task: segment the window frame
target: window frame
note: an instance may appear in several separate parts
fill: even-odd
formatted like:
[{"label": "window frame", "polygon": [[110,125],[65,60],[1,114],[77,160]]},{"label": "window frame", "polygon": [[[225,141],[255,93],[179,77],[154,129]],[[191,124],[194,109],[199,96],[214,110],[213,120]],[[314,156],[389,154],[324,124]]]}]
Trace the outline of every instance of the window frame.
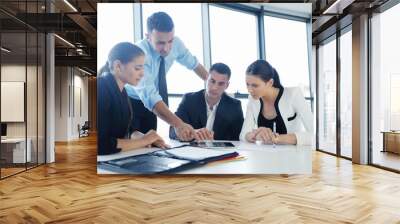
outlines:
[{"label": "window frame", "polygon": [[340,104],[341,104],[340,89],[341,82],[340,75],[341,77],[340,56],[340,46],[341,36],[348,32],[352,32],[352,23],[347,24],[347,25],[336,32],[318,41],[316,45],[316,92],[318,93],[320,87],[319,84],[319,65],[318,61],[320,56],[318,50],[321,45],[326,44],[332,41],[336,41],[336,85],[336,152],[332,153],[324,150],[319,147],[319,125],[320,121],[319,114],[320,107],[319,102],[319,97],[317,97],[316,104],[316,150],[325,153],[352,161],[352,158],[342,155],[341,150],[341,119],[340,115],[341,111]]},{"label": "window frame", "polygon": [[[203,44],[203,61],[205,66],[211,66],[211,61],[210,42],[210,31],[209,10],[209,6],[215,6],[230,10],[231,10],[256,16],[258,45],[258,58],[266,60],[265,49],[264,22],[264,16],[278,17],[279,18],[303,22],[311,24],[311,18],[270,11],[271,10],[264,9],[264,6],[257,8],[242,4],[234,3],[201,3],[202,7],[202,12]],[[135,20],[134,27],[135,32],[134,36],[135,42],[143,38],[143,33],[142,24],[144,20],[143,16],[142,5],[144,3],[136,3],[133,8],[134,12],[133,13],[134,18],[140,18],[139,20]],[[311,80],[311,67],[309,66],[310,97],[305,97],[306,100],[310,100],[311,109],[313,110],[314,92],[312,91]],[[248,93],[234,93],[234,97],[239,99],[248,98]],[[184,95],[183,93],[169,93],[169,97],[180,97]],[[309,65],[310,65],[312,59],[308,57]],[[312,46],[310,46],[309,51],[311,50]]]}]

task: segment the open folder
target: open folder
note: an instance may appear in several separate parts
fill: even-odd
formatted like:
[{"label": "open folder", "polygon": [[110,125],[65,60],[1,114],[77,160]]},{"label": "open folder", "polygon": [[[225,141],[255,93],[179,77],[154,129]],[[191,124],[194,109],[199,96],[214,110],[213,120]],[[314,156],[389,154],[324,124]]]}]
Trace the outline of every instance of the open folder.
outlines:
[{"label": "open folder", "polygon": [[210,162],[236,157],[240,154],[234,151],[218,151],[210,149],[186,146],[184,147],[175,148],[164,150],[160,150],[150,153],[131,156],[107,161],[98,162],[98,167],[102,169],[122,174],[148,174],[169,173],[173,173],[204,165]]}]

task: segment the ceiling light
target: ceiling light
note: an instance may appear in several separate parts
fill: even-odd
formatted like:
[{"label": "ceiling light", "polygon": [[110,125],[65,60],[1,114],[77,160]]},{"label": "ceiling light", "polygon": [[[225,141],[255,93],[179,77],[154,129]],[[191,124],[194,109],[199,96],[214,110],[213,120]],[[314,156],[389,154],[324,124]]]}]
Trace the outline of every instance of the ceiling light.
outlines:
[{"label": "ceiling light", "polygon": [[75,45],[74,45],[65,39],[60,36],[56,34],[53,35],[55,36],[62,41],[68,45],[74,48],[75,48]]},{"label": "ceiling light", "polygon": [[76,51],[79,55],[84,55],[83,49],[79,48],[77,48]]},{"label": "ceiling light", "polygon": [[7,53],[10,53],[12,51],[4,47],[1,47],[1,51],[3,51]]},{"label": "ceiling light", "polygon": [[325,10],[324,11],[322,14],[342,14],[344,9],[352,3],[355,1],[353,0],[337,0]]},{"label": "ceiling light", "polygon": [[78,10],[69,2],[67,1],[69,0],[64,0],[64,1],[73,11],[78,12]]},{"label": "ceiling light", "polygon": [[82,69],[78,67],[78,71],[79,70],[82,72],[91,76],[92,74],[87,71]]}]

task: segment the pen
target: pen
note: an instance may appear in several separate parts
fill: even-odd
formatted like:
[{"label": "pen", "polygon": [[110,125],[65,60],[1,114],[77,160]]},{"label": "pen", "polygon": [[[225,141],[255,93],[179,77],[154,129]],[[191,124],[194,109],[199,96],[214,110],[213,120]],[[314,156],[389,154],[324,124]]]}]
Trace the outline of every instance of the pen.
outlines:
[{"label": "pen", "polygon": [[[273,122],[273,135],[275,138],[276,128],[276,122]],[[275,148],[275,143],[273,140],[273,148]]]}]

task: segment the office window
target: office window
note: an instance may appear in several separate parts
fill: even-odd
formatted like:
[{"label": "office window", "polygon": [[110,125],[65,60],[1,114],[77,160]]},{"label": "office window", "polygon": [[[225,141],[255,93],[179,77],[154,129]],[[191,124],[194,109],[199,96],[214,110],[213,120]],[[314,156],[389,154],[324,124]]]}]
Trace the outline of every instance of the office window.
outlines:
[{"label": "office window", "polygon": [[[173,20],[175,28],[175,35],[181,39],[189,51],[198,59],[200,63],[204,65],[203,60],[202,24],[201,9],[201,4],[197,3],[180,4],[176,3],[165,4],[165,3],[160,4],[148,3],[143,3],[142,8],[143,16],[142,20],[143,28],[143,38],[147,32],[147,18],[155,12],[163,11],[167,13]],[[204,88],[204,82],[194,72],[189,70],[177,62],[175,62],[168,72],[167,77],[168,90],[169,94],[182,94],[199,90]]]},{"label": "office window", "polygon": [[319,149],[332,153],[336,153],[336,40],[334,39],[329,42],[321,45],[320,45],[318,50],[319,58],[318,57],[319,69],[318,74],[319,88],[318,97],[319,117],[318,129],[319,140],[318,138],[319,145]]},{"label": "office window", "polygon": [[210,27],[211,55],[211,63],[222,62],[228,65],[231,69],[232,75],[230,81],[230,85],[227,90],[228,93],[234,93],[239,92],[248,94],[245,82],[245,72],[247,67],[253,62],[258,59],[257,31],[256,18],[254,15],[227,9],[215,6],[209,6]]},{"label": "office window", "polygon": [[27,32],[27,44],[28,51],[27,60],[27,76],[26,85],[27,97],[26,101],[27,107],[26,106],[27,114],[27,137],[31,143],[30,146],[31,150],[31,162],[27,163],[28,167],[32,167],[37,164],[38,142],[37,135],[38,130],[37,126],[38,118],[38,85],[38,72],[39,74],[38,65],[38,50],[37,46],[39,39],[38,33],[34,32]]},{"label": "office window", "polygon": [[317,49],[316,45],[313,45],[312,48],[312,58],[311,73],[312,71],[311,80],[311,87],[314,97],[314,98],[312,102],[309,102],[313,112],[313,120],[314,136],[316,136],[317,126],[317,116],[318,116],[316,112],[317,104],[316,105],[317,101],[315,96],[316,94],[316,88],[317,82],[316,84],[317,78]]},{"label": "office window", "polygon": [[341,68],[340,77],[340,114],[341,126],[341,155],[351,158],[352,156],[352,34],[351,30],[342,35],[340,38],[340,70]]},{"label": "office window", "polygon": [[46,79],[45,73],[46,57],[46,37],[44,33],[39,33],[38,40],[38,65],[37,63],[38,75],[37,79],[38,85],[37,84],[38,94],[38,112],[37,110],[38,118],[38,137],[37,135],[38,141],[38,148],[37,155],[38,153],[37,162],[39,164],[44,164],[46,156],[45,140],[45,128],[46,130],[45,124],[46,120],[45,111],[46,111],[45,102],[46,96],[45,98],[46,91],[45,93]]},{"label": "office window", "polygon": [[400,130],[400,100],[396,97],[400,95],[400,73],[395,73],[397,74],[391,74],[390,79],[390,129],[393,130]]},{"label": "office window", "polygon": [[[34,167],[45,162],[45,107],[44,68],[46,55],[45,50],[46,39],[44,34],[23,25],[14,27],[6,26],[2,27],[0,35],[1,53],[0,61],[1,73],[0,80],[1,100],[0,111],[1,109],[2,139],[0,147],[0,178],[4,178],[8,176]],[[40,12],[43,1],[37,1],[33,2],[25,3],[20,2],[18,5],[21,12],[35,13]],[[0,12],[0,17],[7,20],[13,21],[13,18]]]},{"label": "office window", "polygon": [[133,9],[133,3],[102,3],[97,5],[97,24],[101,24],[97,28],[97,68],[99,71],[101,67],[105,65],[109,52],[114,45],[120,42],[134,42]]},{"label": "office window", "polygon": [[[26,133],[27,123],[24,115],[26,111],[25,101],[26,81],[27,70],[26,55],[27,54],[26,41],[27,36],[25,32],[21,32],[17,33],[1,33],[1,43],[2,49],[7,49],[7,51],[1,49],[1,88],[1,103],[0,107],[1,111],[1,123],[7,126],[6,138],[16,142],[11,144],[1,143],[1,157],[0,161],[1,173],[2,178],[25,170],[26,157],[27,148]],[[30,162],[30,157],[28,153],[28,162]]]},{"label": "office window", "polygon": [[268,16],[264,16],[265,42],[266,60],[274,67],[275,67],[280,77],[281,82],[283,86],[300,86],[306,98],[310,96],[310,81],[308,63],[307,34],[306,23],[304,22],[296,21]]},{"label": "office window", "polygon": [[[400,58],[400,34],[397,29],[400,18],[400,3],[380,14],[376,14],[371,20],[372,38],[372,50],[373,54],[371,55],[372,63],[371,92],[371,119],[372,123],[371,127],[372,139],[372,163],[393,169],[400,170],[400,155],[392,152],[400,153],[400,145],[398,144],[400,137],[400,133],[395,131],[400,131],[400,106],[399,102],[400,90],[400,64],[398,59]],[[386,142],[384,137],[387,137]],[[383,132],[386,132],[384,136]]]}]

